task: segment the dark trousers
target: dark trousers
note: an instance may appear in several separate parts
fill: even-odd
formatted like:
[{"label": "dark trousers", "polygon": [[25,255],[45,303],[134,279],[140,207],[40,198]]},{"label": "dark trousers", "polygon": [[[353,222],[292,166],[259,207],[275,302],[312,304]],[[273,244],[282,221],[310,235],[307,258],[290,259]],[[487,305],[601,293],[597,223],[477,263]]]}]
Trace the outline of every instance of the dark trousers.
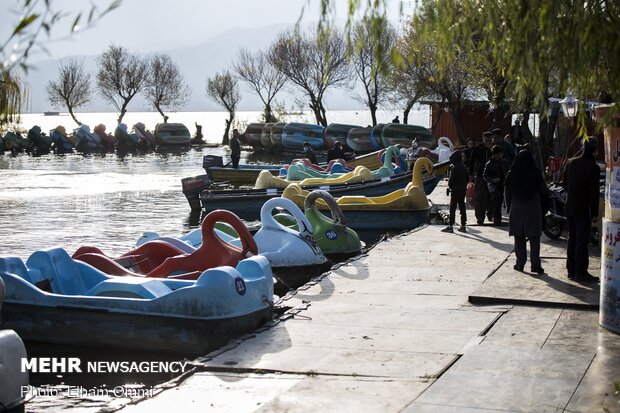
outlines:
[{"label": "dark trousers", "polygon": [[527,237],[515,236],[514,239],[516,260],[518,266],[523,267],[527,260],[527,256],[526,243],[529,239],[530,247],[530,257],[531,267],[534,269],[541,267],[540,254],[540,237]]},{"label": "dark trousers", "polygon": [[483,178],[477,176],[475,184],[475,214],[477,221],[484,221],[486,215],[490,215],[491,211],[490,195],[488,191],[487,185]]},{"label": "dark trousers", "polygon": [[568,217],[568,229],[569,231],[567,247],[567,260],[566,267],[569,275],[573,275],[577,277],[584,275],[588,272],[589,260],[589,245],[591,226],[591,221],[589,218],[575,217]]},{"label": "dark trousers", "polygon": [[455,222],[455,217],[457,205],[459,209],[461,221],[461,225],[465,226],[467,221],[466,212],[465,198],[466,190],[457,190],[451,192],[450,198],[449,219],[449,225],[453,226]]},{"label": "dark trousers", "polygon": [[240,156],[232,156],[231,159],[232,163],[232,167],[236,169],[238,166],[240,160]]},{"label": "dark trousers", "polygon": [[490,194],[491,198],[491,215],[494,223],[497,224],[501,223],[502,219],[502,214],[503,194],[504,192],[503,187],[497,187],[494,193]]}]

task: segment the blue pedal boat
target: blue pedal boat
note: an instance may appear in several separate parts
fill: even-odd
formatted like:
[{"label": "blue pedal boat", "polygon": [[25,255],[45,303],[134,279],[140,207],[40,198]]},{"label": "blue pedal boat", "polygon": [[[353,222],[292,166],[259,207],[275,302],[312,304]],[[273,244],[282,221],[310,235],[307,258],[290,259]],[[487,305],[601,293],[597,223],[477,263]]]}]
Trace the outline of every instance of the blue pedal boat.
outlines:
[{"label": "blue pedal boat", "polygon": [[204,354],[225,344],[232,338],[251,331],[272,318],[273,309],[273,284],[271,267],[265,257],[256,256],[243,260],[235,268],[223,266],[207,270],[196,281],[131,277],[117,277],[106,275],[88,264],[72,259],[62,247],[34,252],[25,263],[17,257],[0,258],[0,277],[6,286],[6,295],[2,311],[2,328],[14,329],[24,340],[76,345],[119,348],[131,350],[185,354]]}]

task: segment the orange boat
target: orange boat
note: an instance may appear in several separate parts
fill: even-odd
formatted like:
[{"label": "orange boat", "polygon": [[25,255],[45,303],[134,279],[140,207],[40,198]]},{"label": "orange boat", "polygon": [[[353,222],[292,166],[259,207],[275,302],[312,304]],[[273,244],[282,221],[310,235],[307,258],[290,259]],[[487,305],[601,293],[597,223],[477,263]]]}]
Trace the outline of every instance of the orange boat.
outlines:
[{"label": "orange boat", "polygon": [[[202,244],[195,250],[190,252],[168,242],[160,240],[150,241],[135,248],[119,257],[114,258],[106,255],[99,249],[95,247],[85,246],[81,247],[73,254],[73,258],[87,263],[109,275],[186,279],[196,279],[207,269],[219,266],[236,266],[238,262],[252,255],[258,254],[258,248],[250,232],[240,219],[232,212],[224,210],[217,210],[208,214],[201,224]],[[215,232],[215,226],[216,222],[223,222],[232,226],[239,235],[242,247],[236,247],[222,240]]]}]

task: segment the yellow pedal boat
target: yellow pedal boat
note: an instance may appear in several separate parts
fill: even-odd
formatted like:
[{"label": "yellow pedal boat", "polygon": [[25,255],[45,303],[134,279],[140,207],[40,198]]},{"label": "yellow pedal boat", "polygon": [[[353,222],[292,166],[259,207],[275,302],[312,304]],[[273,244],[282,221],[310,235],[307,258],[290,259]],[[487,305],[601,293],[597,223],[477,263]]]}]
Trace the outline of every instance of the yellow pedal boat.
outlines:
[{"label": "yellow pedal boat", "polygon": [[[382,166],[377,169],[372,171],[364,166],[356,166],[354,170],[350,172],[332,176],[318,177],[310,177],[300,181],[296,180],[290,180],[274,176],[270,173],[266,171],[261,171],[256,181],[254,189],[280,188],[284,188],[293,183],[298,183],[302,186],[308,186],[331,185],[351,183],[364,182],[379,179],[387,178],[394,175],[394,168],[392,164],[392,158],[398,158],[398,148],[394,147],[389,147],[385,153],[384,162]],[[295,164],[288,168],[297,168]]]},{"label": "yellow pedal boat", "polygon": [[[355,196],[344,196],[336,199],[337,203],[341,208],[346,218],[348,226],[356,230],[408,230],[430,221],[430,206],[424,190],[422,176],[424,171],[431,174],[434,166],[428,158],[419,158],[415,163],[411,182],[403,189],[394,191],[386,195],[377,197]],[[292,183],[284,190],[282,197],[290,199],[299,206],[303,207],[305,199],[309,192],[302,189],[298,183]],[[321,200],[316,200],[316,206],[320,209],[328,209],[327,205]]]}]

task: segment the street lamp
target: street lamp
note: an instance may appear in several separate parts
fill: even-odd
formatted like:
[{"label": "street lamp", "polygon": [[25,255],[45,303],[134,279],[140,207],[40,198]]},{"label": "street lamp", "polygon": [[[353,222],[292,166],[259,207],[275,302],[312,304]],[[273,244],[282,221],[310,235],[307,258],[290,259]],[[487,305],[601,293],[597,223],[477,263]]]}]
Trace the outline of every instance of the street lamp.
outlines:
[{"label": "street lamp", "polygon": [[572,94],[568,94],[565,98],[559,101],[563,113],[566,118],[573,119],[577,114],[579,101],[573,98]]}]

